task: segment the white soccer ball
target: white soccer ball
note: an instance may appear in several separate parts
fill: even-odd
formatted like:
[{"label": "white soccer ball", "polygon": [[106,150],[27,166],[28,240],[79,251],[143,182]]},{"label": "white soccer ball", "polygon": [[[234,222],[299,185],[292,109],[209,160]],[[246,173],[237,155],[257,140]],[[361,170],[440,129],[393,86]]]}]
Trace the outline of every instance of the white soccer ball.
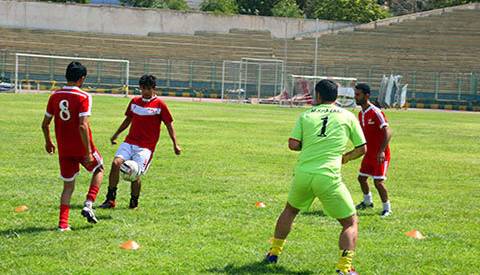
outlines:
[{"label": "white soccer ball", "polygon": [[140,174],[140,170],[139,166],[135,161],[131,160],[127,160],[120,166],[120,170],[122,175],[123,180],[128,181],[130,182],[135,181],[139,178]]}]

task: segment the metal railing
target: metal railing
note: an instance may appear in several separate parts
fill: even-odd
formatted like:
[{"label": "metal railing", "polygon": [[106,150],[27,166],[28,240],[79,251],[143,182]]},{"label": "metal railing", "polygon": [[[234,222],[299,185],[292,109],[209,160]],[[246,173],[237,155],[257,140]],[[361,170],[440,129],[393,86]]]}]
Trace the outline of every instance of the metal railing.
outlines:
[{"label": "metal railing", "polygon": [[[426,98],[434,100],[444,100],[459,101],[480,100],[479,72],[462,73],[443,71],[422,71],[414,70],[410,71],[385,69],[379,66],[364,67],[360,66],[324,66],[320,63],[317,67],[308,64],[302,65],[286,64],[283,69],[284,81],[288,81],[286,76],[293,74],[304,75],[314,75],[315,71],[319,75],[342,77],[355,77],[358,81],[369,83],[374,90],[378,90],[382,76],[393,74],[402,75],[402,84],[408,84],[408,98]],[[158,79],[158,87],[169,90],[196,91],[201,91],[203,95],[213,94],[220,95],[222,88],[222,71],[223,61],[182,60],[176,59],[150,58],[130,59],[130,80],[131,86],[135,87],[139,77],[144,73],[154,74]],[[19,70],[19,81],[38,80],[62,82],[64,78],[64,69],[66,65],[58,62],[30,63],[29,59],[25,59]],[[98,62],[93,68],[89,68],[89,77],[94,85],[121,83],[126,80],[120,77],[125,74]],[[0,77],[14,81],[15,65],[15,52],[0,51]],[[278,79],[278,70],[265,70],[251,71],[244,85],[258,85],[258,79]],[[276,85],[273,94],[281,92]],[[261,76],[254,75],[261,72]],[[268,87],[268,83],[263,87]]]}]

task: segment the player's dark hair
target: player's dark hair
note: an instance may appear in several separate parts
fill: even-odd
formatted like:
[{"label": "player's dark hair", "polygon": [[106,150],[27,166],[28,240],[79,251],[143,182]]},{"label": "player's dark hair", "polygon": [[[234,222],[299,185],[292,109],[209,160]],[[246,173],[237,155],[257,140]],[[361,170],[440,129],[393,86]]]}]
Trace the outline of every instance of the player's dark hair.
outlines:
[{"label": "player's dark hair", "polygon": [[354,87],[358,90],[362,91],[363,94],[370,95],[371,91],[369,85],[368,85],[365,83],[359,83]]},{"label": "player's dark hair", "polygon": [[155,88],[156,86],[156,77],[152,75],[150,75],[144,74],[139,80],[139,86],[143,86],[148,89]]},{"label": "player's dark hair", "polygon": [[79,62],[77,61],[73,61],[67,66],[65,76],[67,81],[70,82],[76,82],[82,78],[83,77],[87,75],[87,68]]},{"label": "player's dark hair", "polygon": [[321,97],[322,101],[331,102],[335,101],[337,99],[338,91],[338,87],[336,83],[331,80],[325,79],[320,81],[316,84],[315,89],[316,93]]}]

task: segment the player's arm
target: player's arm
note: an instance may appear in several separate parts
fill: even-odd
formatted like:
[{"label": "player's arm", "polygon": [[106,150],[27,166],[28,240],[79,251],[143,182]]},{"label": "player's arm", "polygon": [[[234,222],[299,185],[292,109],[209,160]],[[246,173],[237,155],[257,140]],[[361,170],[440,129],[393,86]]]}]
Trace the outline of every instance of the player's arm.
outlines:
[{"label": "player's arm", "polygon": [[362,156],[366,153],[367,149],[366,143],[362,145],[358,146],[352,150],[346,153],[342,156],[342,164],[345,164],[352,160],[356,159]]},{"label": "player's arm", "polygon": [[126,129],[128,128],[131,122],[131,118],[130,116],[126,116],[124,120],[121,124],[117,130],[113,135],[110,140],[111,142],[111,144],[116,144],[116,140],[121,133]]},{"label": "player's arm", "polygon": [[88,116],[80,116],[79,119],[79,130],[83,145],[87,152],[85,158],[87,162],[91,162],[94,160],[92,154],[90,143],[89,134],[89,123]]},{"label": "player's arm", "polygon": [[176,134],[173,124],[173,122],[168,122],[170,123],[165,123],[166,129],[167,127],[168,132],[173,144],[174,151],[176,155],[180,155],[181,153],[181,149],[177,143]]},{"label": "player's arm", "polygon": [[45,151],[46,149],[47,153],[52,154],[55,152],[55,146],[52,141],[50,133],[50,124],[52,120],[53,117],[48,115],[45,115],[42,124],[42,129],[45,141]]},{"label": "player's arm", "polygon": [[356,148],[346,153],[342,157],[342,164],[345,164],[352,160],[356,159],[364,155],[367,151],[366,140],[359,122],[356,118],[352,116],[350,122],[349,132],[350,140]]},{"label": "player's arm", "polygon": [[377,161],[380,163],[384,162],[385,158],[385,151],[390,141],[392,136],[392,132],[391,128],[387,125],[382,128],[383,136],[384,137],[380,147],[380,150],[377,156]]},{"label": "player's arm", "polygon": [[303,127],[303,122],[302,124],[303,119],[303,115],[304,114],[300,115],[296,122],[296,123],[291,133],[290,137],[288,141],[288,146],[290,150],[295,151],[301,151],[302,147]]},{"label": "player's arm", "polygon": [[288,142],[288,146],[290,150],[295,151],[301,151],[302,145],[301,141],[298,140],[293,138],[289,138]]}]

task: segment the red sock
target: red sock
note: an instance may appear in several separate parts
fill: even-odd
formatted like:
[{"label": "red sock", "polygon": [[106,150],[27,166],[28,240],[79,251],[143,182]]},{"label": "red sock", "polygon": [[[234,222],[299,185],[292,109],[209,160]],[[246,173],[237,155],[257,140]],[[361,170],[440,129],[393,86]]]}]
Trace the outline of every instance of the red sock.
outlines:
[{"label": "red sock", "polygon": [[96,185],[91,185],[89,189],[88,193],[86,197],[87,200],[94,202],[96,199],[97,193],[98,195],[99,187]]},{"label": "red sock", "polygon": [[62,228],[66,228],[70,225],[68,225],[69,213],[69,205],[61,204],[60,207],[59,223],[59,227]]}]

